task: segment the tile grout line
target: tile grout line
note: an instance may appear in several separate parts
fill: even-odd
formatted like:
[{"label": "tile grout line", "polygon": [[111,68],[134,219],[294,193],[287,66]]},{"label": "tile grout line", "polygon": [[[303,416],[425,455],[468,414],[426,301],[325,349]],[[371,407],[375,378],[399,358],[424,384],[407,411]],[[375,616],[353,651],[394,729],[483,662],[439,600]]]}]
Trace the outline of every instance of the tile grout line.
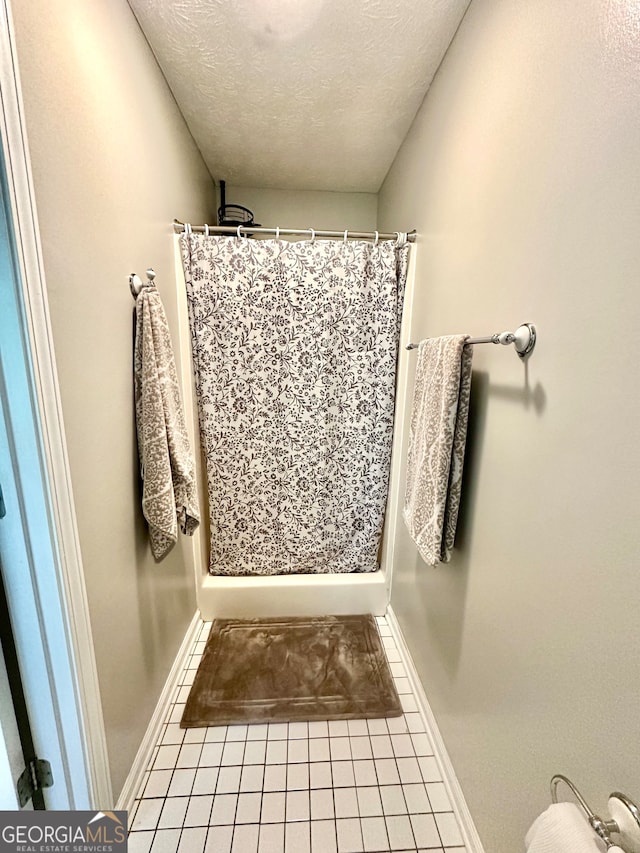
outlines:
[{"label": "tile grout line", "polygon": [[[407,811],[407,817],[412,839],[414,839],[416,851],[418,846],[416,840],[414,830],[410,818],[408,805],[405,794],[399,765],[393,747],[393,742],[391,741],[394,760],[399,779],[400,792]],[[387,831],[389,848],[391,849],[391,840],[385,815],[385,827]],[[394,649],[399,652],[396,647],[395,639],[391,633],[391,638],[393,641]],[[388,663],[388,648],[383,644],[383,645]],[[402,716],[405,717],[405,711],[401,699],[399,699],[403,712]],[[376,775],[377,773],[377,767],[374,760],[374,765],[376,768]],[[385,616],[385,625],[388,625],[387,621]],[[386,723],[387,731],[388,729],[388,723]],[[412,740],[412,747],[415,747]],[[382,635],[380,635],[381,639],[382,642]],[[422,778],[422,773],[419,774]],[[394,681],[394,688],[395,686],[395,679]]]},{"label": "tile grout line", "polygon": [[[439,850],[444,851],[444,844],[435,816],[442,812],[435,812],[427,787],[427,778],[442,784],[442,774],[426,768],[419,760],[423,746],[416,746],[413,735],[424,736],[417,739],[425,739],[430,752],[424,758],[434,758],[434,748],[428,733],[428,725],[425,732],[424,720],[411,720],[408,716],[411,712],[421,717],[420,706],[413,688],[410,676],[405,667],[401,650],[396,647],[393,631],[389,634],[386,630],[384,636],[391,648],[382,643],[389,665],[388,653],[400,657],[399,665],[394,670],[399,674],[393,675],[395,688],[398,690],[398,679],[406,679],[406,683],[400,683],[400,689],[412,688],[408,692],[399,695],[412,697],[412,702],[406,700],[402,708],[402,716],[397,718],[403,722],[396,727],[396,732],[392,731],[386,719],[378,734],[383,734],[388,743],[383,746],[381,741],[378,745],[382,760],[387,752],[387,758],[393,758],[393,764],[398,780],[401,798],[405,810],[403,815],[386,815],[382,797],[380,772],[376,763],[377,759],[374,755],[374,745],[373,736],[368,720],[356,721],[364,724],[364,729],[354,727],[353,733],[349,726],[349,721],[345,721],[347,731],[341,731],[339,726],[336,733],[332,734],[327,723],[328,768],[332,794],[333,818],[319,817],[314,820],[311,804],[313,790],[328,790],[324,788],[312,788],[311,773],[313,765],[322,762],[321,760],[312,761],[310,750],[313,737],[307,725],[304,737],[298,738],[291,735],[291,727],[287,727],[287,737],[269,741],[269,730],[267,725],[264,741],[265,748],[264,762],[254,765],[245,764],[250,734],[250,725],[245,726],[244,738],[230,739],[230,727],[226,726],[223,741],[207,741],[206,736],[200,741],[186,741],[188,728],[177,746],[176,758],[173,767],[165,768],[171,771],[171,775],[167,782],[164,795],[158,798],[162,801],[150,844],[154,844],[160,830],[160,820],[168,799],[184,797],[187,801],[181,826],[175,828],[180,831],[177,841],[178,847],[187,836],[184,831],[188,829],[206,829],[202,844],[206,845],[212,826],[211,817],[220,782],[220,773],[223,769],[238,768],[239,774],[232,823],[216,825],[222,827],[231,827],[230,843],[232,848],[236,840],[240,841],[239,826],[255,826],[255,853],[259,850],[261,828],[263,815],[265,794],[270,793],[265,790],[267,766],[283,766],[285,777],[283,796],[284,800],[284,811],[282,849],[286,846],[287,826],[308,821],[308,833],[307,842],[311,851],[313,846],[314,823],[321,821],[325,824],[327,831],[333,831],[337,850],[341,849],[338,845],[337,821],[341,819],[337,817],[336,806],[336,798],[344,787],[336,788],[333,771],[335,762],[339,762],[350,775],[341,779],[342,782],[349,782],[351,776],[355,800],[354,805],[355,813],[351,819],[357,823],[351,824],[351,829],[358,832],[360,849],[367,849],[363,828],[363,820],[379,819],[379,829],[372,831],[381,833],[379,839],[374,836],[375,850],[391,850],[391,842],[387,834],[387,818],[398,817],[405,817],[408,823],[409,831],[415,845],[404,849],[417,853],[418,845],[411,817],[426,814],[431,815],[435,823],[438,838],[441,846]],[[196,781],[201,767],[202,754],[206,743],[221,743],[221,751],[216,768],[218,775],[212,787],[212,793],[202,795],[211,797],[211,805],[208,824],[197,824],[192,827],[185,824],[186,817],[193,799],[201,795],[194,793]],[[161,731],[158,741],[154,744],[153,759],[146,770],[142,786],[137,796],[138,805],[145,799],[156,799],[155,797],[145,798],[144,794],[151,783],[153,769],[158,756],[159,747],[163,745],[170,746],[174,744],[161,744],[175,718],[175,710],[183,696],[178,688],[174,700],[169,707],[168,713],[161,727]],[[424,794],[423,800],[418,800],[412,812],[404,788],[414,782],[402,780],[399,758],[413,758],[418,771],[414,781],[420,785]],[[259,793],[259,820],[244,824],[237,824],[240,797],[244,794]],[[308,813],[308,818],[289,821],[288,794],[295,791],[300,792],[305,791]],[[356,753],[360,754],[358,745],[365,746],[357,739],[366,737],[370,753],[373,774],[362,775],[363,785],[356,777],[356,761],[364,761],[368,759],[354,757]],[[286,744],[284,764],[266,765],[266,754],[269,743],[275,743],[279,740]],[[306,765],[307,771],[307,784],[303,788],[289,789],[289,768]],[[194,766],[180,768],[177,766],[182,748],[186,745],[192,748],[199,746],[197,759]],[[193,778],[183,792],[177,785],[175,794],[170,796],[169,792],[177,777],[177,770],[193,770]],[[225,749],[228,745],[242,743],[242,758],[234,758],[239,764],[228,765],[222,763]],[[244,782],[248,787],[248,791],[242,791],[245,770],[250,767],[262,767],[261,784],[255,792],[250,789],[256,786],[256,773],[246,774],[247,780],[253,776],[254,781]],[[194,670],[193,663],[197,655],[194,643],[193,651],[188,657],[180,681],[180,687],[191,686],[183,684],[186,675],[188,680],[192,677],[186,672]],[[304,754],[305,750],[301,747],[297,752],[298,756],[307,760],[290,764],[291,752],[291,744],[293,740],[304,742],[306,746],[306,756]],[[362,789],[377,793],[379,805],[371,797],[361,802],[358,792]],[[201,639],[205,625],[203,624],[200,634],[196,639],[195,643],[203,643],[207,641]],[[398,743],[392,739],[405,736],[409,739],[406,746],[403,740]],[[373,814],[363,815],[362,809],[375,809]],[[406,780],[413,780],[413,775],[405,769]],[[446,812],[455,816],[455,809],[452,805]],[[381,641],[383,636],[380,632],[380,623],[376,624]],[[401,755],[409,749],[410,744],[411,755]],[[247,832],[246,838],[253,838],[252,833]],[[270,825],[275,825],[281,822],[272,820]],[[334,753],[331,747],[338,740]],[[378,847],[384,834],[383,846]],[[459,847],[460,853],[464,853],[464,848]],[[322,752],[316,752],[320,759]],[[321,733],[315,732],[320,737],[324,737]],[[227,814],[226,819],[230,820],[231,816]],[[385,619],[384,626],[389,626]],[[379,808],[380,814],[374,813]],[[344,737],[344,743],[340,742]],[[305,798],[299,797],[301,801]],[[418,731],[413,731],[419,727]]]},{"label": "tile grout line", "polygon": [[[451,809],[461,834],[464,849],[469,853],[484,853],[484,849],[466,802],[433,713],[393,609],[389,606],[386,619],[396,643],[398,651],[405,668],[419,712],[423,720],[444,787],[451,805]],[[440,830],[436,820],[439,836]]]}]

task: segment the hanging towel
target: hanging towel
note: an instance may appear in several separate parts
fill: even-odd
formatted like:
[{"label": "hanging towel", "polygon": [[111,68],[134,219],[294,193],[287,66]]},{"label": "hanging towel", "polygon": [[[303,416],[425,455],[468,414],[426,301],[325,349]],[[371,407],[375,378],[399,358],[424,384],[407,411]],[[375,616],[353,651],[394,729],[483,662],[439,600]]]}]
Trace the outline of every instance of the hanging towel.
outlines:
[{"label": "hanging towel", "polygon": [[403,515],[409,531],[425,563],[432,565],[450,560],[454,541],[460,498],[471,381],[472,347],[464,345],[466,337],[458,335],[425,340],[419,344],[413,404],[410,425],[405,502]]},{"label": "hanging towel", "polygon": [[[584,813],[573,802],[553,804],[535,820],[526,835],[525,842],[527,853],[604,853],[606,846],[598,837],[589,824]],[[617,847],[612,849],[621,850]]]},{"label": "hanging towel", "polygon": [[152,553],[157,560],[161,559],[177,541],[178,523],[184,534],[192,535],[199,523],[198,497],[195,481],[195,464],[191,451],[180,398],[176,369],[167,321],[159,294],[154,287],[144,287],[136,300],[136,328],[134,362],[134,381],[138,445],[143,485],[142,507],[144,516],[148,523]]}]

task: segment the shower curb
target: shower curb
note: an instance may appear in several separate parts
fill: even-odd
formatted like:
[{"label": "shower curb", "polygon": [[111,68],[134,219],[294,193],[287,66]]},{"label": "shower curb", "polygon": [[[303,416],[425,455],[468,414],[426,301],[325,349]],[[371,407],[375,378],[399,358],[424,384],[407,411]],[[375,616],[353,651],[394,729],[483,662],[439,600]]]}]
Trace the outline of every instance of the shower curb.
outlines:
[{"label": "shower curb", "polygon": [[131,812],[135,801],[136,793],[142,789],[144,778],[156,745],[179,686],[179,680],[203,624],[200,612],[196,611],[187,630],[162,690],[148,726],[116,804],[115,809]]},{"label": "shower curb", "polygon": [[446,790],[453,805],[467,853],[485,853],[484,849],[446,747],[424,689],[398,621],[390,605],[385,616],[405,668],[407,676],[434,750],[434,755]]}]

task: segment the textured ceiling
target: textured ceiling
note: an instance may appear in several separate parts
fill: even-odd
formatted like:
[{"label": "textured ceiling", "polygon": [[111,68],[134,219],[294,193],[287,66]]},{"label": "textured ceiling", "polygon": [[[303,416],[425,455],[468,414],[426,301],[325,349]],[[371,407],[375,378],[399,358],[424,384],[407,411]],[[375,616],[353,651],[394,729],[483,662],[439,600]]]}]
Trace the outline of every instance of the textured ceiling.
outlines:
[{"label": "textured ceiling", "polygon": [[234,185],[296,189],[377,192],[417,111],[470,0],[128,0],[154,52],[212,175]]}]

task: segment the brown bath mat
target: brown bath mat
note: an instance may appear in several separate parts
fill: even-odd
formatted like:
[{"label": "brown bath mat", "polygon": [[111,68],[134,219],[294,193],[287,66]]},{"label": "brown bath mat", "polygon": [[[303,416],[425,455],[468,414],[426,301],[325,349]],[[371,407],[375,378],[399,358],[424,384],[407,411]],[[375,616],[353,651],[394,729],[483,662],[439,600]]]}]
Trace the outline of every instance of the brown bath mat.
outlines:
[{"label": "brown bath mat", "polygon": [[373,616],[330,616],[306,618],[277,618],[242,620],[222,619],[214,621],[181,721],[182,728],[224,724],[369,718],[401,715],[402,710]]}]

